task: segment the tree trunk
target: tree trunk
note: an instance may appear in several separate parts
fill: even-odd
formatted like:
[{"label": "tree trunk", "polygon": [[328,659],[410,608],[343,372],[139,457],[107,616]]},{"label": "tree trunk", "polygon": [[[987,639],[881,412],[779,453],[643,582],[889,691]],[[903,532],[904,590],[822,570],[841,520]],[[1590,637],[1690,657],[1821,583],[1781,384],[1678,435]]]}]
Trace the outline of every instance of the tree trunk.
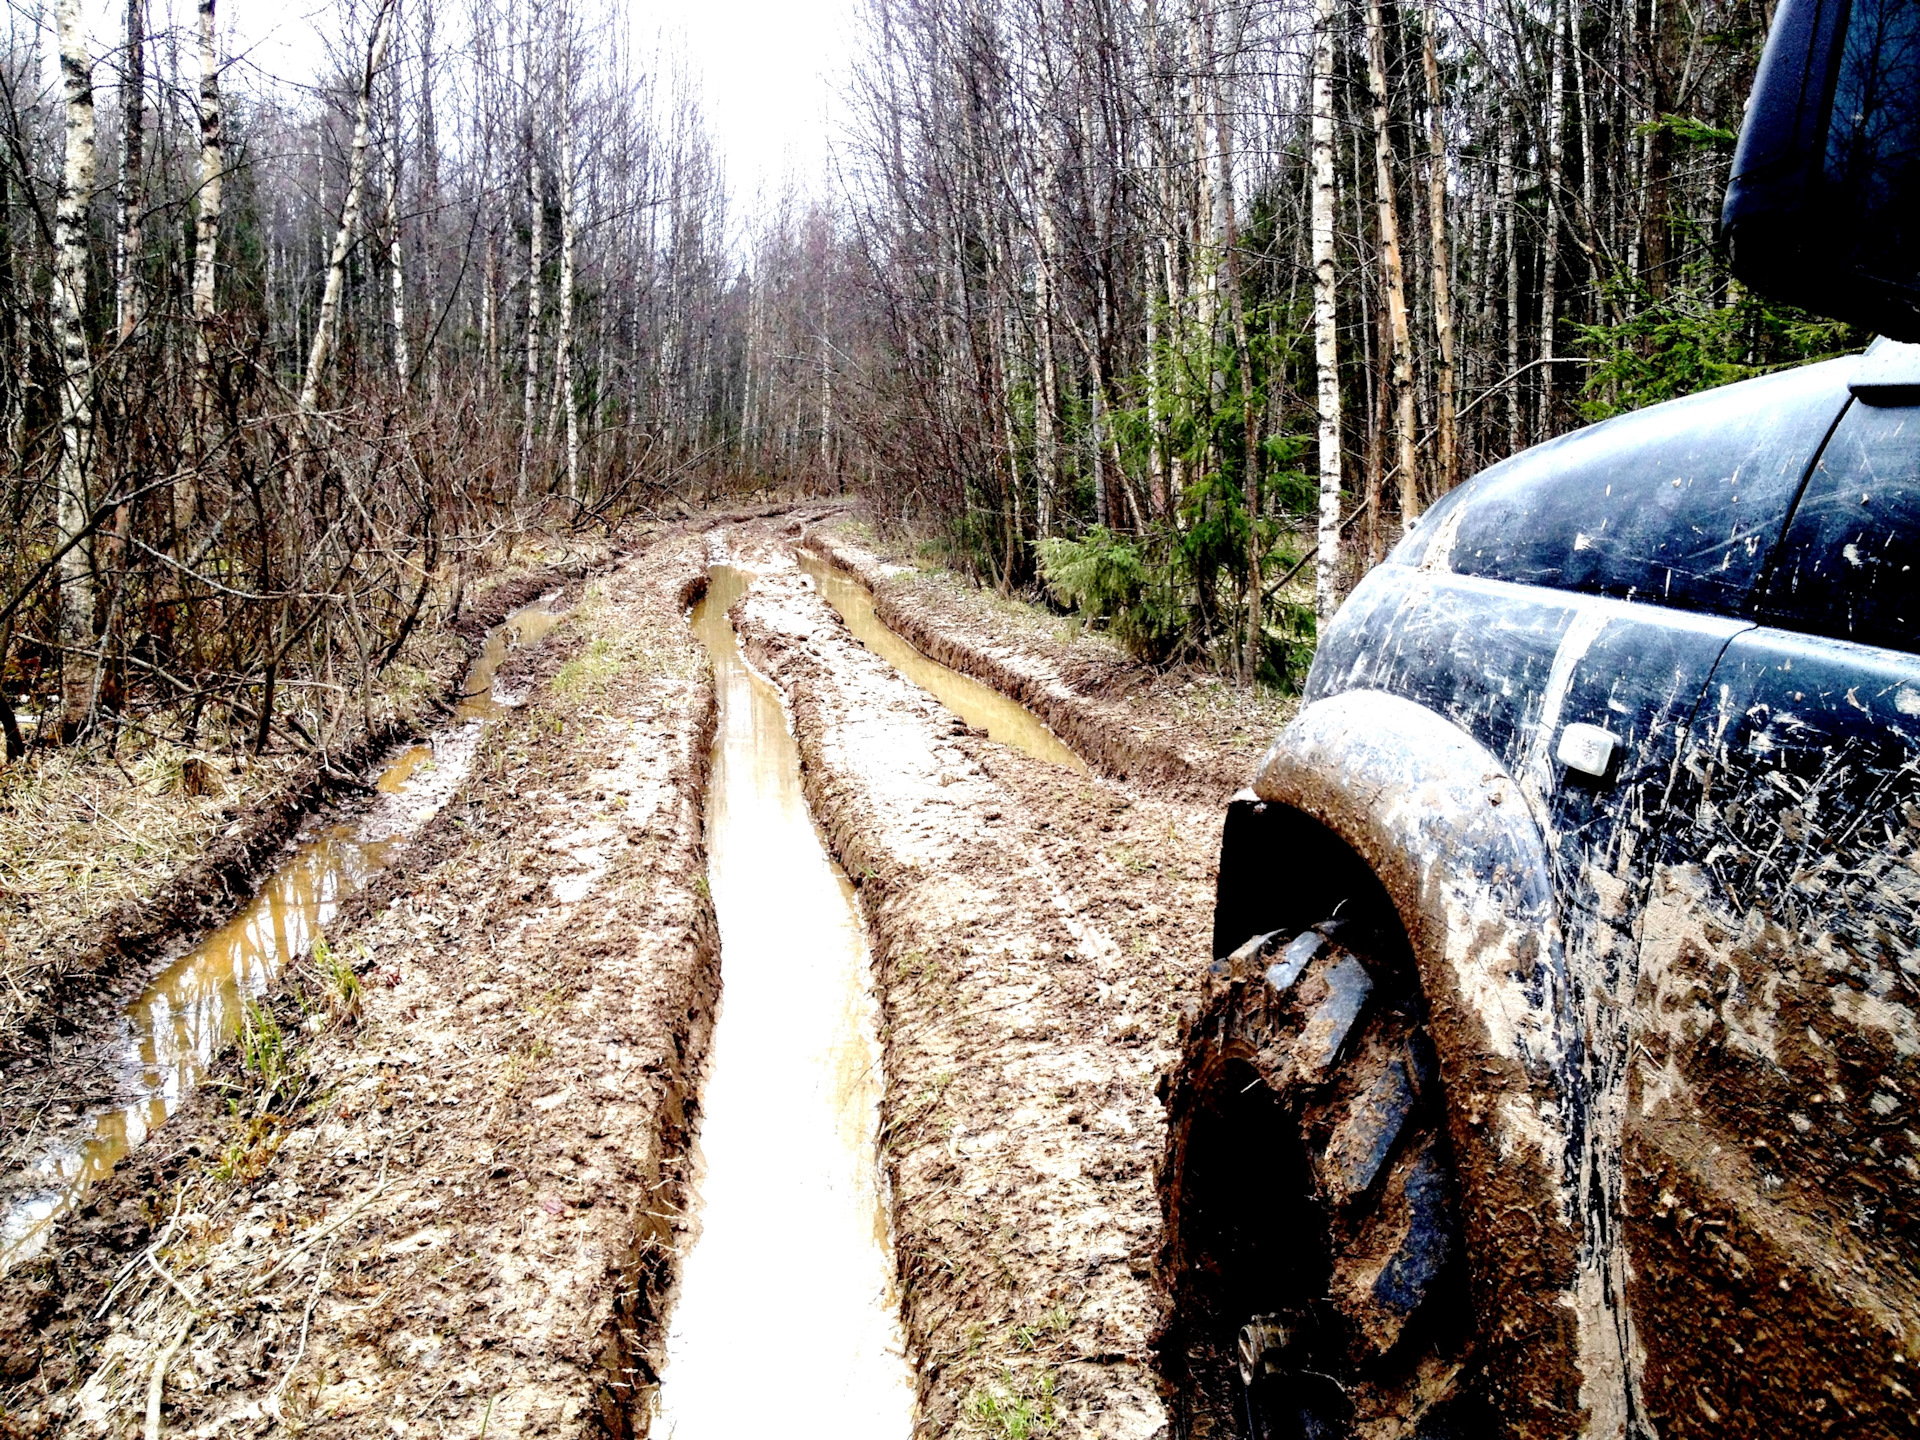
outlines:
[{"label": "tree trunk", "polygon": [[1673,103],[1673,82],[1676,0],[1651,0],[1646,37],[1647,98],[1644,197],[1642,204],[1642,245],[1647,291],[1656,300],[1664,296],[1669,282],[1671,205],[1670,186],[1673,157],[1673,140],[1667,117]]},{"label": "tree trunk", "polygon": [[1435,384],[1437,427],[1435,493],[1444,494],[1459,482],[1459,467],[1455,387],[1455,340],[1451,293],[1451,266],[1447,224],[1448,161],[1443,119],[1443,95],[1436,53],[1435,31],[1438,21],[1437,7],[1428,0],[1423,36],[1423,66],[1428,102],[1429,137],[1428,214],[1431,238],[1432,293],[1435,328],[1439,355]]},{"label": "tree trunk", "polygon": [[1554,366],[1560,224],[1559,193],[1564,157],[1564,77],[1565,47],[1561,36],[1565,14],[1556,0],[1549,5],[1552,21],[1547,152],[1546,159],[1540,336],[1540,409],[1535,433],[1543,439],[1553,433]]},{"label": "tree trunk", "polygon": [[389,105],[389,163],[387,167],[385,202],[388,233],[388,266],[391,301],[392,348],[396,385],[404,391],[411,374],[405,298],[405,282],[403,258],[402,181],[402,106],[401,79],[397,63],[388,81]]},{"label": "tree trunk", "polygon": [[1155,518],[1163,518],[1170,514],[1162,433],[1161,384],[1158,325],[1160,306],[1153,254],[1150,248],[1142,247],[1144,313],[1146,350],[1144,359],[1145,371],[1150,491],[1150,507]]},{"label": "tree trunk", "polygon": [[1329,623],[1338,607],[1342,474],[1335,241],[1337,207],[1333,83],[1335,47],[1336,0],[1317,0],[1312,72],[1311,117],[1312,200],[1311,211],[1319,466],[1318,548],[1316,558],[1316,615],[1321,626]]},{"label": "tree trunk", "polygon": [[[1245,602],[1247,638],[1242,654],[1243,681],[1251,685],[1257,675],[1263,639],[1263,597],[1259,529],[1261,505],[1260,436],[1261,409],[1255,400],[1252,360],[1242,291],[1234,177],[1233,72],[1230,61],[1224,78],[1216,68],[1214,75],[1214,121],[1218,158],[1216,197],[1218,230],[1240,380],[1242,406],[1243,500],[1248,522]],[[1238,35],[1231,35],[1225,49],[1230,57],[1238,51]]]},{"label": "tree trunk", "polygon": [[215,312],[216,261],[221,224],[224,165],[215,0],[198,0],[200,55],[199,115],[201,134],[201,170],[195,233],[195,255],[192,304],[196,335],[197,393],[197,421],[202,427],[210,422],[212,398],[212,329]]},{"label": "tree trunk", "polygon": [[[61,543],[69,542],[87,526],[91,508],[88,481],[93,437],[90,354],[85,329],[88,277],[87,221],[96,168],[95,117],[83,0],[58,0],[57,21],[64,104],[65,151],[56,204],[52,326],[60,373],[61,444],[58,477],[57,522]],[[57,634],[61,648],[62,737],[71,740],[85,728],[94,688],[93,598],[90,548],[84,541],[67,550],[60,563]]]},{"label": "tree trunk", "polygon": [[128,0],[126,15],[126,66],[122,93],[124,136],[118,203],[120,221],[115,258],[117,328],[123,340],[131,334],[136,323],[137,286],[142,233],[145,97],[145,49],[144,16],[145,0]]},{"label": "tree trunk", "polygon": [[1520,353],[1520,277],[1518,243],[1518,215],[1515,173],[1515,138],[1510,103],[1502,101],[1498,182],[1500,207],[1503,219],[1506,278],[1506,325],[1508,453],[1517,453],[1522,447],[1522,389],[1519,377]]},{"label": "tree trunk", "polygon": [[562,76],[558,94],[561,108],[560,164],[561,242],[556,359],[556,388],[565,412],[567,485],[569,498],[577,501],[581,495],[579,464],[579,435],[573,358],[576,245],[578,229],[570,17],[564,4],[557,17],[563,29],[561,52]]},{"label": "tree trunk", "polygon": [[1382,278],[1386,293],[1392,357],[1391,377],[1397,435],[1397,467],[1399,471],[1400,518],[1403,526],[1410,524],[1421,508],[1416,467],[1414,404],[1411,369],[1411,345],[1393,169],[1384,24],[1380,0],[1368,0],[1367,13],[1369,87],[1372,95]]},{"label": "tree trunk", "polygon": [[1570,60],[1574,67],[1582,162],[1581,222],[1586,238],[1583,248],[1587,261],[1587,320],[1595,325],[1601,323],[1601,271],[1600,256],[1603,243],[1596,209],[1595,136],[1586,76],[1587,70],[1582,42],[1582,16],[1580,6],[1576,3],[1571,6],[1569,28]]},{"label": "tree trunk", "polygon": [[821,318],[818,342],[820,377],[820,409],[819,464],[820,485],[826,484],[831,470],[832,417],[833,403],[831,376],[829,331],[830,313],[830,293],[823,284],[821,298]]},{"label": "tree trunk", "polygon": [[528,152],[527,196],[530,213],[530,229],[523,418],[515,505],[524,507],[528,500],[530,468],[538,399],[539,341],[542,304],[542,270],[544,263],[544,216],[543,177],[538,155],[538,139],[530,112],[528,119]]},{"label": "tree trunk", "polygon": [[[344,201],[329,260],[320,309],[298,405],[303,415],[311,416],[317,409],[319,388],[330,353],[334,325],[344,282],[347,257],[359,219],[368,163],[368,142],[375,78],[384,64],[388,45],[394,0],[379,0],[360,87]],[[203,7],[210,10],[211,0],[203,0]]]},{"label": "tree trunk", "polygon": [[1059,258],[1058,231],[1053,209],[1056,180],[1055,148],[1050,134],[1040,139],[1043,153],[1039,193],[1036,198],[1036,226],[1039,252],[1035,278],[1036,342],[1039,353],[1035,410],[1036,518],[1038,536],[1043,539],[1052,535],[1059,468],[1058,419],[1059,381],[1055,351],[1054,316],[1054,280]]}]

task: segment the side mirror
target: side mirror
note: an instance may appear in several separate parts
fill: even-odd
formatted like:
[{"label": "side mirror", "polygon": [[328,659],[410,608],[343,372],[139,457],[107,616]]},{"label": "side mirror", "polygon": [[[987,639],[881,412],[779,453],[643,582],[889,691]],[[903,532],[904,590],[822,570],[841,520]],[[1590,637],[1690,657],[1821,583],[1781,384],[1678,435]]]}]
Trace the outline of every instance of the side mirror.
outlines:
[{"label": "side mirror", "polygon": [[1760,64],[1735,156],[1720,226],[1736,276],[1762,295],[1907,341],[1920,341],[1920,0],[1782,0]]}]

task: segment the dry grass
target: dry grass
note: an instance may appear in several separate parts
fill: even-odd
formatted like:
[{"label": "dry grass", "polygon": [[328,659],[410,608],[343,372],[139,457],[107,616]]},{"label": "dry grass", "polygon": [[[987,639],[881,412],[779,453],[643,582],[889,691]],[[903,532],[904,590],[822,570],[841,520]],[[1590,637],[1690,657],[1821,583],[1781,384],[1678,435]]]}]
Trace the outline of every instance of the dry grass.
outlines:
[{"label": "dry grass", "polygon": [[[0,1017],[26,1004],[35,973],[75,944],[86,927],[123,902],[145,903],[224,834],[236,834],[303,781],[316,760],[277,732],[266,755],[247,754],[248,736],[214,729],[195,750],[130,731],[122,734],[114,756],[87,750],[38,749],[0,770]],[[468,647],[431,617],[443,616],[451,599],[452,573],[447,571],[409,645],[367,693],[353,695],[334,726],[334,750],[346,743],[342,734],[419,725],[458,678]],[[471,564],[464,608],[484,608],[487,594],[502,592],[552,568],[602,561],[611,550],[604,540],[539,536],[522,538],[510,555],[500,548]],[[312,735],[323,734],[322,703],[342,692],[297,681],[282,691],[282,706]]]},{"label": "dry grass", "polygon": [[124,746],[116,762],[58,750],[36,752],[0,771],[0,981],[11,987],[52,948],[68,942],[87,922],[122,901],[145,899],[229,827],[242,806],[272,799],[303,766],[304,757],[289,754],[267,755],[249,763],[159,742],[129,754]]}]

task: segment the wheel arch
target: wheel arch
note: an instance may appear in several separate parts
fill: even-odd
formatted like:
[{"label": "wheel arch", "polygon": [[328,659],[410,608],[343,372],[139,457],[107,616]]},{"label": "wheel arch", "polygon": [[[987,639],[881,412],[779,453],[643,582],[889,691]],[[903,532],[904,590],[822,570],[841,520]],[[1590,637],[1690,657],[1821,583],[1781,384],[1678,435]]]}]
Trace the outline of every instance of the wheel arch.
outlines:
[{"label": "wheel arch", "polygon": [[1234,799],[1223,838],[1214,948],[1221,954],[1262,929],[1305,926],[1326,915],[1331,897],[1351,895],[1369,880],[1384,893],[1403,929],[1422,988],[1448,1098],[1448,1129],[1456,1157],[1472,1289],[1492,1396],[1517,1435],[1563,1436],[1582,1432],[1579,1303],[1579,1132],[1585,1124],[1582,1033],[1570,1003],[1565,951],[1546,842],[1523,791],[1496,756],[1447,718],[1398,696],[1356,690],[1311,703],[1268,749],[1251,790]]}]

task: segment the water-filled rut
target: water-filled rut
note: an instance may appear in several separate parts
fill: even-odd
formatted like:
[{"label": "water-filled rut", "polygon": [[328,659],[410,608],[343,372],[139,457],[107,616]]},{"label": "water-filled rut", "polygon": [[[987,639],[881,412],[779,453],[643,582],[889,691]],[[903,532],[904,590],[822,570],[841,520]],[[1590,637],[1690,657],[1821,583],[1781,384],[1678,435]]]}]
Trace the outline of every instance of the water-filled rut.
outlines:
[{"label": "water-filled rut", "polygon": [[309,826],[294,850],[243,908],[166,967],[123,1011],[113,1037],[100,1047],[102,1062],[120,1070],[121,1103],[50,1130],[27,1168],[0,1187],[0,1272],[38,1252],[57,1218],[176,1111],[241,1024],[247,1003],[263,995],[288,963],[309,950],[343,903],[385,866],[395,841],[418,831],[452,794],[473,763],[488,720],[502,709],[493,684],[497,670],[514,648],[542,640],[557,619],[550,595],[518,610],[491,631],[465,677],[452,724],[389,758],[375,781],[376,797],[364,814],[350,822]]},{"label": "water-filled rut", "polygon": [[709,1059],[695,1172],[694,1239],[682,1260],[652,1433],[663,1440],[752,1435],[904,1436],[910,1431],[913,1389],[898,1321],[887,1213],[877,1163],[880,1052],[863,922],[850,885],[828,856],[802,791],[798,754],[777,692],[745,665],[726,613],[753,579],[747,571],[719,564],[692,620],[712,659],[721,714],[707,801],[708,873],[720,931],[723,996]]},{"label": "water-filled rut", "polygon": [[878,618],[872,596],[858,578],[808,551],[795,552],[801,567],[857,640],[976,729],[984,729],[990,737],[1048,762],[1085,772],[1087,763],[1055,735],[1038,715],[1006,695],[925,655]]}]

